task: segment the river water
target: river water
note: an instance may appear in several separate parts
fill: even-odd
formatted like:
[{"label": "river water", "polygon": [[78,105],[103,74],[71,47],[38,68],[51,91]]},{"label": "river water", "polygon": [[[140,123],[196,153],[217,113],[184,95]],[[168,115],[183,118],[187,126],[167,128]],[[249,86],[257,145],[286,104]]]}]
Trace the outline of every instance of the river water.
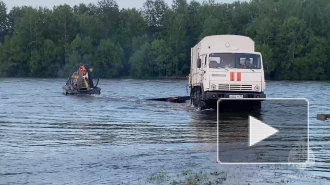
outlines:
[{"label": "river water", "polygon": [[178,104],[166,102],[146,101],[145,98],[151,98],[188,95],[185,81],[100,80],[101,95],[95,96],[64,96],[61,87],[66,79],[12,79],[2,78],[0,82],[0,184],[78,184],[167,184],[177,181],[187,182],[184,179],[195,177],[200,182],[208,181],[229,184],[327,184],[330,178],[330,141],[330,123],[316,120],[316,113],[330,113],[329,102],[329,94],[330,84],[323,82],[267,82],[266,96],[277,98],[308,98],[310,103],[310,147],[315,157],[315,162],[301,169],[292,166],[270,165],[222,165],[217,162],[216,142],[217,138],[216,126],[217,111],[208,110],[200,111],[185,104]]}]

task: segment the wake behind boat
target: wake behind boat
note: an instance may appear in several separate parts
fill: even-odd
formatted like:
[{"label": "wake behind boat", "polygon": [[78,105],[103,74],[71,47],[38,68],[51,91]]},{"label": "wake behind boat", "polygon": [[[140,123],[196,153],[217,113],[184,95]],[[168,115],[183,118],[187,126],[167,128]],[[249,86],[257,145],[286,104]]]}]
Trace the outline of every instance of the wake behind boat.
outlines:
[{"label": "wake behind boat", "polygon": [[[66,83],[62,88],[65,95],[72,94],[70,95],[81,94],[100,94],[101,88],[97,87],[99,81],[99,77],[94,81],[93,77],[95,76],[93,72],[93,68],[91,68],[87,65],[80,65],[77,71],[73,72]],[[77,66],[74,68],[77,69]]]}]

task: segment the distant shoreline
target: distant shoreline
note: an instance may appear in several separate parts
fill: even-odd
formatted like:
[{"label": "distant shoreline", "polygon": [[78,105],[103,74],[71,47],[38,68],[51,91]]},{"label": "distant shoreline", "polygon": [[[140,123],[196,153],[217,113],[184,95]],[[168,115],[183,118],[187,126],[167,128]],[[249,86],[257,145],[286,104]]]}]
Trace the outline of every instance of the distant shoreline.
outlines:
[{"label": "distant shoreline", "polygon": [[175,76],[171,77],[159,77],[155,79],[177,79],[182,80],[186,80],[189,78],[186,76]]},{"label": "distant shoreline", "polygon": [[[164,77],[157,77],[139,78],[135,78],[128,76],[122,76],[124,77],[108,78],[99,78],[102,79],[115,79],[113,80],[120,79],[124,79],[141,80],[188,80],[188,77],[186,76],[182,76]],[[6,79],[4,78],[11,79],[67,79],[67,77],[8,77],[0,76],[0,79]]]},{"label": "distant shoreline", "polygon": [[[109,80],[179,80],[177,81],[186,80],[188,81],[188,76],[182,76],[164,77],[157,77],[139,78],[135,78],[128,76],[121,76],[123,77],[109,78],[100,78],[100,80],[104,80],[102,79]],[[68,79],[68,77],[24,77],[20,76],[14,77],[10,77],[0,76],[0,80],[3,79]],[[269,82],[292,82],[296,83],[307,82],[330,82],[329,80],[280,80],[266,79],[266,83]]]}]

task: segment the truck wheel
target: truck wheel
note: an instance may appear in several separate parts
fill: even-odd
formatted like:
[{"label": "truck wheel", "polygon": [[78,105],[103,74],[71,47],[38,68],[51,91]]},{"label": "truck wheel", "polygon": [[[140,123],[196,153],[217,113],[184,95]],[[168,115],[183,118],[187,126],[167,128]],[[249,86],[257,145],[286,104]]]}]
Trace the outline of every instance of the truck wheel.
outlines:
[{"label": "truck wheel", "polygon": [[197,95],[196,88],[193,88],[192,97],[192,104],[195,108],[197,105]]},{"label": "truck wheel", "polygon": [[261,102],[258,101],[258,102],[253,103],[252,107],[252,111],[260,112],[259,111],[261,110]]},{"label": "truck wheel", "polygon": [[190,105],[193,105],[193,89],[191,87],[190,92]]},{"label": "truck wheel", "polygon": [[199,93],[197,93],[198,101],[197,99],[198,104],[198,108],[201,110],[207,109],[206,108],[206,103],[202,98],[202,91],[200,87],[197,92]]},{"label": "truck wheel", "polygon": [[199,106],[200,110],[202,110],[206,109],[206,102],[202,100],[200,100]]}]

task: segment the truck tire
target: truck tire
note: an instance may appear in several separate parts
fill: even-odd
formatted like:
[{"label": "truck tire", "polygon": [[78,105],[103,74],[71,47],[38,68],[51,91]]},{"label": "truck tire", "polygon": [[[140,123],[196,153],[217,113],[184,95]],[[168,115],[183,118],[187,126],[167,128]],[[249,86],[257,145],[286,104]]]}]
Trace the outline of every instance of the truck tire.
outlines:
[{"label": "truck tire", "polygon": [[203,93],[202,89],[200,86],[197,90],[197,99],[198,97],[197,102],[197,107],[201,110],[203,110],[207,108],[206,103],[203,99],[202,97]]},{"label": "truck tire", "polygon": [[197,94],[196,87],[192,87],[191,90],[190,97],[191,95],[191,105],[192,103],[193,107],[197,107],[198,104],[197,103],[198,97],[197,99]]},{"label": "truck tire", "polygon": [[193,105],[193,86],[190,90],[190,105]]},{"label": "truck tire", "polygon": [[261,111],[261,101],[257,101],[253,103],[252,107],[252,111],[258,112]]},{"label": "truck tire", "polygon": [[191,88],[190,96],[190,100],[191,102],[189,103],[195,107],[200,108],[198,109],[203,110],[207,108],[207,104],[205,100],[203,100],[202,95],[203,95],[203,91],[202,91],[201,87],[195,87]]}]

